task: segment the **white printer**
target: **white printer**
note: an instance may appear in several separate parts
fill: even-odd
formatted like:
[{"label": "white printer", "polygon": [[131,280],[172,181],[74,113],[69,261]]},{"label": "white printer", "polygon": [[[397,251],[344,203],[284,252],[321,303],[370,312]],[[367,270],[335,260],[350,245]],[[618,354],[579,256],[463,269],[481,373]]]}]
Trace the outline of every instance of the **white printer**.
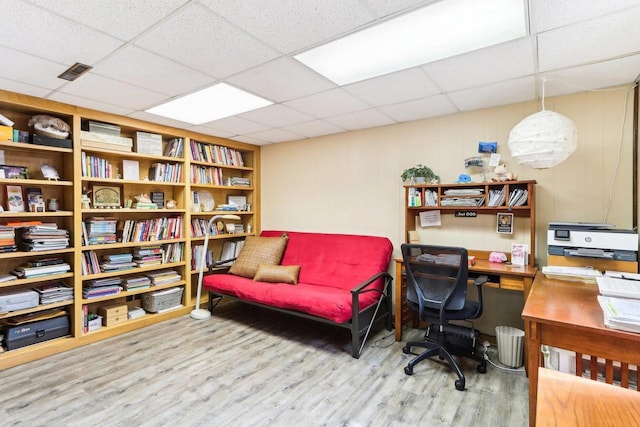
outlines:
[{"label": "white printer", "polygon": [[547,240],[548,248],[548,265],[593,265],[602,270],[609,269],[613,270],[620,269],[620,265],[625,266],[625,261],[630,263],[624,271],[637,271],[638,251],[639,238],[637,232],[632,230],[616,229],[611,224],[572,222],[550,222],[548,230]]}]

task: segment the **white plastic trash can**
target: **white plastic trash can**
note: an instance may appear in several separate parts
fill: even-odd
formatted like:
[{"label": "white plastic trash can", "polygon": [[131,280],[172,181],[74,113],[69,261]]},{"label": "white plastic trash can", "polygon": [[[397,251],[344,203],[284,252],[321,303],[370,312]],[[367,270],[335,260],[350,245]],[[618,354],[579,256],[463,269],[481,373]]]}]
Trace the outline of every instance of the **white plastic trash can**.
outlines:
[{"label": "white plastic trash can", "polygon": [[499,361],[504,365],[515,368],[520,368],[523,364],[524,331],[513,327],[505,326],[497,326],[496,329],[497,344]]}]

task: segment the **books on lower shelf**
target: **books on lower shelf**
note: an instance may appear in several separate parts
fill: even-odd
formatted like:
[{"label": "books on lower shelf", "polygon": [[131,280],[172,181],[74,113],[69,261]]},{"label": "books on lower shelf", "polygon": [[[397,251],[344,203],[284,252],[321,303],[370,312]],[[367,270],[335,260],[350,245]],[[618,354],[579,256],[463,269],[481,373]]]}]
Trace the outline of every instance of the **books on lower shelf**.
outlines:
[{"label": "books on lower shelf", "polygon": [[604,276],[597,278],[597,282],[599,291],[598,301],[603,311],[604,322],[605,326],[616,329],[632,332],[640,332],[640,275],[615,271],[606,271]]}]

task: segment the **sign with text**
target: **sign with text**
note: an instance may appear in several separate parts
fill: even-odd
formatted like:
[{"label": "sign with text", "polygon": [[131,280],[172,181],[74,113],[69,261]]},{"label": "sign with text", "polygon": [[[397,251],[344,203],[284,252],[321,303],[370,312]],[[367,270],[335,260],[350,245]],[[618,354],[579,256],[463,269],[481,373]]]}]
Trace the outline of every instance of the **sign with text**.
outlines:
[{"label": "sign with text", "polygon": [[455,211],[454,216],[457,217],[477,217],[477,212],[475,211]]}]

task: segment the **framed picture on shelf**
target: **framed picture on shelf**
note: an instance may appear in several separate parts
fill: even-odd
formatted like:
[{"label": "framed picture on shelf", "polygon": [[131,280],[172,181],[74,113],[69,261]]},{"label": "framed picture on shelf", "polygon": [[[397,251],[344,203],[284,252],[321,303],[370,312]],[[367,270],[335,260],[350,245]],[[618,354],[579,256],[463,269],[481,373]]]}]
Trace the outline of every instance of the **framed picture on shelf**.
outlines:
[{"label": "framed picture on shelf", "polygon": [[238,212],[239,211],[243,211],[247,210],[247,201],[246,196],[228,196],[228,204],[237,207]]},{"label": "framed picture on shelf", "polygon": [[29,179],[29,176],[27,167],[23,166],[0,165],[0,178],[23,179]]},{"label": "framed picture on shelf", "polygon": [[513,234],[513,225],[514,215],[511,213],[497,213],[497,233],[504,234]]},{"label": "framed picture on shelf", "polygon": [[25,212],[25,205],[24,198],[22,190],[22,186],[18,185],[6,185],[6,198],[7,210],[13,212]]},{"label": "framed picture on shelf", "polygon": [[41,165],[41,171],[45,179],[54,180],[56,180],[60,179],[59,173],[58,172],[53,166],[47,165]]},{"label": "framed picture on shelf", "polygon": [[92,186],[93,208],[121,208],[121,190],[120,186],[108,185],[101,185],[97,184]]},{"label": "framed picture on shelf", "polygon": [[40,188],[26,188],[25,193],[26,191],[26,199],[29,212],[45,212],[45,202]]}]

